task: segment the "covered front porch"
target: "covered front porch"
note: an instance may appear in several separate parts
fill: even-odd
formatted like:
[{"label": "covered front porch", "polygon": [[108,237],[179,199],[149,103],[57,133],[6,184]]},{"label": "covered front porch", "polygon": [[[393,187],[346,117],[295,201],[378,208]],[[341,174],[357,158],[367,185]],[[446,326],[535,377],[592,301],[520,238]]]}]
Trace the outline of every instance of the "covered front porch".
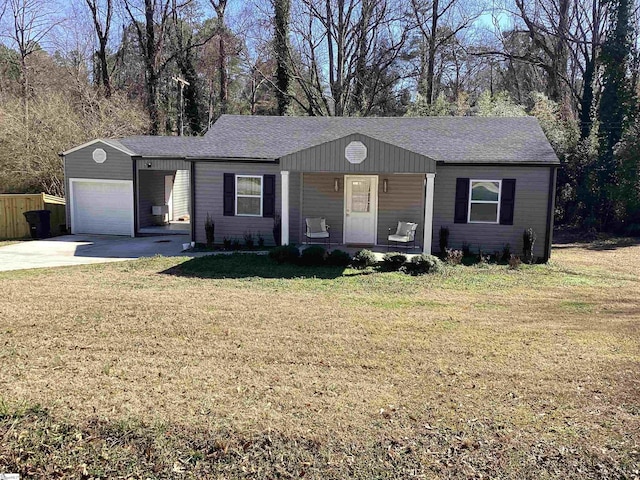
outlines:
[{"label": "covered front porch", "polygon": [[[435,170],[435,162],[431,159],[360,134],[354,134],[280,158],[280,206],[282,230],[282,244],[330,243],[348,248],[373,248],[381,252],[387,249],[431,253]],[[395,234],[399,221],[417,224],[414,243],[389,246],[389,234]],[[321,240],[307,235],[307,219],[325,218],[330,238]]]},{"label": "covered front porch", "polygon": [[[282,171],[281,178],[282,243],[319,244],[335,246],[340,245],[342,249],[370,248],[376,251],[398,250],[414,252],[431,252],[434,174],[387,174],[306,173]],[[399,222],[418,224],[410,242],[389,242],[388,236],[395,233]],[[306,223],[322,218],[327,227],[328,238],[314,238]]]}]

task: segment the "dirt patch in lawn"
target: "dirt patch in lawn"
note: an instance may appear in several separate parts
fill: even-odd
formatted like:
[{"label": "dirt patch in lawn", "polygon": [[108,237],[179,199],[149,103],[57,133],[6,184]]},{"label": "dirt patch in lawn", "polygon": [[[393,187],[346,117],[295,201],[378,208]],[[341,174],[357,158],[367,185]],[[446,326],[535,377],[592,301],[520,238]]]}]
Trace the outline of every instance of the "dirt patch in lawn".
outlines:
[{"label": "dirt patch in lawn", "polygon": [[[557,251],[550,265],[525,267],[515,273],[502,266],[455,267],[438,276],[413,277],[399,273],[284,271],[264,257],[243,256],[241,264],[222,257],[192,260],[156,258],[124,263],[0,274],[4,294],[0,298],[0,389],[4,404],[0,419],[0,471],[13,469],[45,477],[47,464],[73,473],[86,469],[89,475],[169,476],[178,471],[193,475],[270,478],[303,475],[313,478],[430,477],[599,478],[637,475],[640,429],[640,383],[636,374],[640,365],[640,281],[638,277],[640,246],[598,251],[576,246]],[[253,260],[269,275],[252,275],[249,266]]]}]

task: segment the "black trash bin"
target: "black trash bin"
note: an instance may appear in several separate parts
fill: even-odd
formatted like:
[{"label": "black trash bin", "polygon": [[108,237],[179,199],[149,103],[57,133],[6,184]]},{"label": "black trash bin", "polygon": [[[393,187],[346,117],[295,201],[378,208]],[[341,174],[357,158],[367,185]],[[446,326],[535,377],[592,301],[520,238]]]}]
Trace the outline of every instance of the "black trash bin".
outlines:
[{"label": "black trash bin", "polygon": [[51,229],[50,220],[51,212],[48,210],[34,210],[32,211],[28,211],[23,213],[30,227],[30,234],[33,239],[40,239],[49,238],[51,235]]}]

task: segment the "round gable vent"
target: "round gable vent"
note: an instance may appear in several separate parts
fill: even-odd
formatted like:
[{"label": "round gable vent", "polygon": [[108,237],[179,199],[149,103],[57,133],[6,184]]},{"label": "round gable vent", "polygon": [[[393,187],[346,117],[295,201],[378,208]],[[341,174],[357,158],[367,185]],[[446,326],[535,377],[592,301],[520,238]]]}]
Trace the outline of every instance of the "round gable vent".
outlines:
[{"label": "round gable vent", "polygon": [[346,146],[345,151],[345,158],[352,164],[360,164],[366,159],[367,155],[367,148],[362,142],[358,141],[352,141]]},{"label": "round gable vent", "polygon": [[100,164],[105,162],[107,157],[106,151],[100,148],[98,148],[93,151],[92,156],[92,157],[95,162]]}]

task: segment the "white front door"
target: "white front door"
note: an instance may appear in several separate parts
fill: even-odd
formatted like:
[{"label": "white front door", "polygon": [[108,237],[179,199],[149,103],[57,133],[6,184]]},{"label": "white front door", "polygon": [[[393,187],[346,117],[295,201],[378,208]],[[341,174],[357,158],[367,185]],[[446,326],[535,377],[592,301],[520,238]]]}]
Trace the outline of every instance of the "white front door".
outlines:
[{"label": "white front door", "polygon": [[173,175],[166,175],[165,178],[165,203],[168,207],[168,214],[167,221],[173,221],[173,187],[174,179]]},{"label": "white front door", "polygon": [[350,244],[364,244],[372,245],[376,244],[378,176],[353,176],[347,175],[345,178],[345,209],[344,232],[344,242]]}]

